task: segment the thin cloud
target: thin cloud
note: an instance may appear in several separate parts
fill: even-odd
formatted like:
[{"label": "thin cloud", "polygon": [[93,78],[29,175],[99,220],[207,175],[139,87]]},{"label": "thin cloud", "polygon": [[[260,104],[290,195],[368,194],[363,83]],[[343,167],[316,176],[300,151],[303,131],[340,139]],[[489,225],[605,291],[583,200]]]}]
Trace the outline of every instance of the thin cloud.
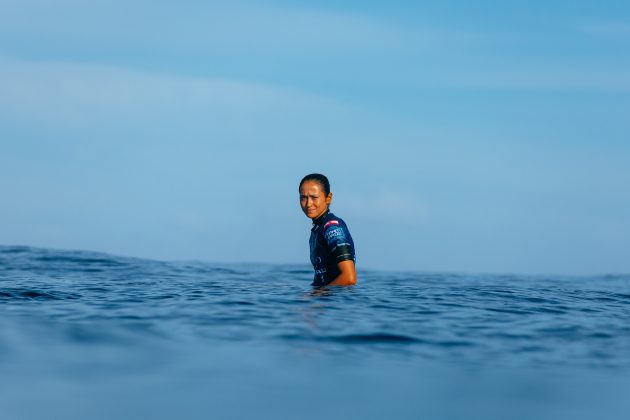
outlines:
[{"label": "thin cloud", "polygon": [[630,69],[621,68],[617,69],[605,68],[577,68],[567,65],[566,67],[550,66],[543,62],[538,66],[520,66],[515,63],[510,67],[489,66],[481,69],[474,69],[459,73],[452,73],[446,77],[443,83],[455,87],[461,87],[474,89],[515,90],[565,92],[626,93],[630,92]]},{"label": "thin cloud", "polygon": [[60,4],[56,2],[38,2],[28,5],[5,5],[0,8],[0,32],[12,39],[19,39],[38,52],[38,44],[31,44],[29,40],[36,39],[49,50],[61,45],[66,53],[74,50],[83,53],[98,46],[100,57],[119,54],[123,51],[142,51],[142,55],[195,53],[202,61],[205,54],[220,52],[231,55],[237,51],[253,55],[261,54],[312,53],[324,54],[375,51],[402,52],[420,49],[435,49],[474,44],[481,35],[455,27],[437,26],[428,21],[413,26],[368,13],[341,11],[317,6],[281,8],[259,3],[237,4],[226,2],[199,3],[187,5],[146,2],[131,2],[123,5],[109,2],[78,3],[67,1]]},{"label": "thin cloud", "polygon": [[391,189],[371,192],[368,196],[355,195],[344,193],[339,200],[339,207],[344,209],[344,213],[351,214],[353,218],[374,221],[386,221],[395,224],[417,225],[425,222],[429,216],[428,208],[427,204],[412,192],[405,193]]},{"label": "thin cloud", "polygon": [[81,124],[105,120],[148,118],[175,112],[182,114],[203,112],[210,116],[214,113],[246,115],[256,114],[265,115],[275,112],[283,112],[291,114],[302,112],[308,113],[316,109],[331,112],[340,112],[342,106],[330,98],[298,90],[273,85],[228,79],[188,77],[105,66],[45,61],[23,61],[0,58],[0,108],[6,113],[30,120],[72,124]]},{"label": "thin cloud", "polygon": [[630,41],[630,25],[626,22],[616,22],[606,22],[590,23],[582,25],[579,29],[586,34],[599,37],[612,38],[624,41]]}]

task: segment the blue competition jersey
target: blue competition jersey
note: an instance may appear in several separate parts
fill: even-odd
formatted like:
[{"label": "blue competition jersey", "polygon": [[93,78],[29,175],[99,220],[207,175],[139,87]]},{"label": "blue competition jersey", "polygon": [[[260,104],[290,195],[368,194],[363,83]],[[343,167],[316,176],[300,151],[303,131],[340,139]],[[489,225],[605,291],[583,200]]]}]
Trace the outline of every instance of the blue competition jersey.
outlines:
[{"label": "blue competition jersey", "polygon": [[314,286],[323,286],[333,281],[340,273],[336,263],[346,260],[351,260],[356,261],[354,245],[353,240],[347,227],[344,221],[328,211],[313,222],[313,225],[309,242],[310,246],[310,258],[315,271],[315,275],[313,283]]}]

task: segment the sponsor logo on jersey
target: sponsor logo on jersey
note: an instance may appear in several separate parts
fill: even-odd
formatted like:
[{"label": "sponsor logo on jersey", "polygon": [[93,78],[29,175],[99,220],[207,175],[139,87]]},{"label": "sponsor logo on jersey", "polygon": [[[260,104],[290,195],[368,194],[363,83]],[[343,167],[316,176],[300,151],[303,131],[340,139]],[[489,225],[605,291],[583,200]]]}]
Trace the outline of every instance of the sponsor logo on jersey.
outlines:
[{"label": "sponsor logo on jersey", "polygon": [[337,227],[326,232],[325,235],[326,240],[330,241],[332,239],[336,237],[344,236],[343,228]]}]

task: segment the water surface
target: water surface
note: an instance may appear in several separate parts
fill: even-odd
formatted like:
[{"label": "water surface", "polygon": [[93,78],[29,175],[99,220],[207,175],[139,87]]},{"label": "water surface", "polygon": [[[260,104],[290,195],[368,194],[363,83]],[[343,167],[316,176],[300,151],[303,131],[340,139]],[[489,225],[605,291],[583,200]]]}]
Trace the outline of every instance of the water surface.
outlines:
[{"label": "water surface", "polygon": [[630,275],[574,277],[360,271],[357,287],[312,289],[312,270],[309,266],[168,262],[118,257],[99,253],[8,246],[0,247],[0,407],[0,419],[63,418],[349,418],[628,418],[630,385]]}]

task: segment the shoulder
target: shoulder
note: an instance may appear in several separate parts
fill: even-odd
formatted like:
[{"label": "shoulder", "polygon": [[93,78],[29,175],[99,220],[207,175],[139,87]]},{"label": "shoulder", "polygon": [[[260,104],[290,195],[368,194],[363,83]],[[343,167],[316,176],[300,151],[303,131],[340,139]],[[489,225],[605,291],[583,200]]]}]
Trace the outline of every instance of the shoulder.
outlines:
[{"label": "shoulder", "polygon": [[336,219],[332,219],[324,222],[322,230],[323,231],[325,232],[326,230],[331,229],[337,228],[343,226],[341,221]]},{"label": "shoulder", "polygon": [[327,218],[324,222],[322,228],[322,233],[326,240],[329,242],[333,240],[337,240],[342,239],[348,236],[349,234],[347,227],[343,220],[333,215]]},{"label": "shoulder", "polygon": [[346,223],[339,217],[331,213],[328,214],[324,222],[322,227],[322,231],[325,232],[330,229],[341,228],[347,228]]}]

